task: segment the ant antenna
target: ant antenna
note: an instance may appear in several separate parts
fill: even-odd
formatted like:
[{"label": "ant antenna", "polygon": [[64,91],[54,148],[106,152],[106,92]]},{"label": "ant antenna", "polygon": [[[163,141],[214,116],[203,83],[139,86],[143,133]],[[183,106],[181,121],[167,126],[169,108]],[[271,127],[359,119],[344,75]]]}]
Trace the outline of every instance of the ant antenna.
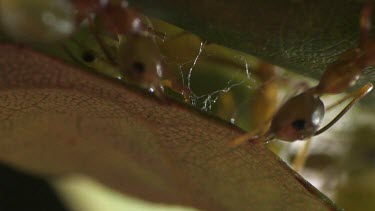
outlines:
[{"label": "ant antenna", "polygon": [[327,125],[315,132],[313,136],[316,136],[326,131],[327,130],[337,122],[351,107],[367,94],[373,89],[373,85],[370,83],[365,84],[359,91],[358,89],[358,94],[354,94],[357,96],[338,114],[331,122],[330,121]]}]

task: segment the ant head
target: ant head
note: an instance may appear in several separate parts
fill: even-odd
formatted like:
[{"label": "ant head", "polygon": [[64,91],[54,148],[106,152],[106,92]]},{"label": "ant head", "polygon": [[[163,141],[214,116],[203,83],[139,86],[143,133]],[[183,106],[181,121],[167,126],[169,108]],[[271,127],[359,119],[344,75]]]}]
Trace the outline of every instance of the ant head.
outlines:
[{"label": "ant head", "polygon": [[118,54],[118,62],[119,60],[121,74],[126,78],[134,82],[140,83],[140,85],[148,86],[157,81],[162,77],[162,70],[161,57],[160,52],[157,45],[152,37],[133,34],[125,37],[120,43]]},{"label": "ant head", "polygon": [[277,138],[281,140],[288,141],[293,142],[291,141],[302,140],[312,136],[316,132],[320,125],[324,116],[324,104],[317,95],[315,95],[311,92],[307,91],[300,94],[288,100],[278,111],[273,117],[270,129],[268,133],[273,135]]}]

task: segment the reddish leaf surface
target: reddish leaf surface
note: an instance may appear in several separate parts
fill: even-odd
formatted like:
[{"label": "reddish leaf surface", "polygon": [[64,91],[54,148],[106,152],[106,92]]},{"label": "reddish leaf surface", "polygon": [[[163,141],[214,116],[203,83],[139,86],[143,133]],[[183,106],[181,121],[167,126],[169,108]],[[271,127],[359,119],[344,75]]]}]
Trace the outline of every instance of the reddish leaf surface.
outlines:
[{"label": "reddish leaf surface", "polygon": [[329,200],[291,170],[261,143],[247,143],[235,149],[228,148],[226,142],[244,133],[235,127],[173,102],[164,103],[138,90],[105,78],[72,67],[23,47],[1,44],[0,49],[0,160],[20,168],[42,175],[63,175],[68,173],[77,172],[89,175],[118,190],[152,201],[192,206],[205,210],[331,210],[335,208]]}]

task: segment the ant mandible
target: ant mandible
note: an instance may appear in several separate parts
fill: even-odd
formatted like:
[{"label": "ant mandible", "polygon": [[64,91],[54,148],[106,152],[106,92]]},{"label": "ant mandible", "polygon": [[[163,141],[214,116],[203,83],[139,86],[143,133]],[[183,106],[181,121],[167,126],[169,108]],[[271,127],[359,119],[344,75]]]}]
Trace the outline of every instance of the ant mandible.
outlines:
[{"label": "ant mandible", "polygon": [[278,139],[289,142],[307,139],[320,134],[326,131],[333,125],[357,102],[372,90],[373,85],[368,83],[358,90],[348,95],[334,105],[339,104],[351,97],[354,97],[339,114],[325,126],[319,129],[323,119],[325,111],[324,103],[321,101],[320,97],[325,94],[335,94],[344,92],[355,84],[363,70],[367,67],[375,65],[375,38],[369,39],[368,35],[369,33],[371,22],[372,4],[366,4],[361,11],[360,20],[360,35],[358,47],[346,51],[340,55],[338,59],[327,67],[320,80],[318,85],[308,89],[300,94],[289,99],[281,106],[271,119],[263,124],[266,125],[271,122],[269,129],[264,133],[263,125],[258,125],[255,129],[248,133],[229,142],[230,146],[237,146],[247,141],[261,141],[268,142],[274,139]]}]

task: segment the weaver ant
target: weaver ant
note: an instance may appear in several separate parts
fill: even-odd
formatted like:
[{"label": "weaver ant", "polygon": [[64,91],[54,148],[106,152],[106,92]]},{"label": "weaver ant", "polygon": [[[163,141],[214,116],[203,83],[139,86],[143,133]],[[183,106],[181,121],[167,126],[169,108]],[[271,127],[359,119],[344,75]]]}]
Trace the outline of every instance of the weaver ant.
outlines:
[{"label": "weaver ant", "polygon": [[[310,88],[299,94],[287,100],[276,112],[271,118],[248,133],[229,142],[230,146],[236,146],[247,141],[263,141],[267,143],[272,140],[277,139],[289,142],[308,139],[324,132],[336,123],[351,107],[372,90],[373,85],[368,83],[358,90],[346,96],[332,106],[340,104],[349,98],[354,97],[337,116],[326,125],[320,128],[324,115],[326,109],[320,97],[326,94],[336,94],[344,92],[355,84],[363,70],[367,67],[375,65],[375,38],[369,39],[368,35],[370,30],[372,7],[370,4],[366,4],[361,11],[360,20],[360,37],[358,47],[350,49],[339,55],[338,59],[327,67],[320,80],[317,86]],[[265,125],[270,124],[268,131],[264,129]]]},{"label": "weaver ant", "polygon": [[[97,0],[72,0],[78,11],[78,21],[88,20],[89,26],[100,48],[111,65],[115,67],[119,70],[121,76],[119,78],[123,78],[129,82],[133,82],[147,89],[162,99],[164,95],[164,84],[162,80],[166,70],[162,60],[162,56],[156,41],[157,38],[164,40],[165,35],[152,29],[149,25],[144,22],[146,18],[139,13],[136,9],[128,6],[128,2],[124,0],[101,1]],[[110,34],[111,39],[116,41],[115,49],[111,49],[100,34],[104,32],[98,29],[103,25]],[[86,62],[91,62],[95,60],[95,55],[84,52],[82,59]],[[181,91],[186,101],[188,99],[185,95],[187,90]],[[169,87],[171,83],[166,83]]]}]

